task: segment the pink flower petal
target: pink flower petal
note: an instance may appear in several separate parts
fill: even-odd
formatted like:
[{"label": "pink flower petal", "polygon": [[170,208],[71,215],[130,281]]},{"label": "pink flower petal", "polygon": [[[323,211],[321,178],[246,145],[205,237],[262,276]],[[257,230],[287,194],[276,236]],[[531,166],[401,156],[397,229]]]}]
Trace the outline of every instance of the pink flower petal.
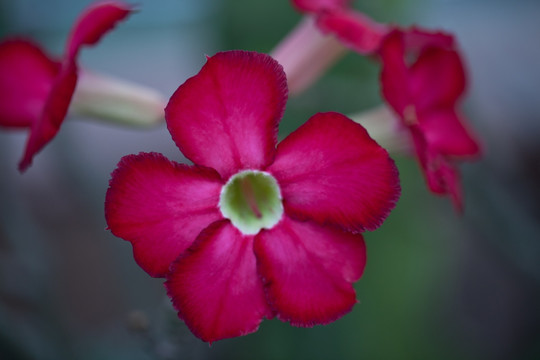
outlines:
[{"label": "pink flower petal", "polygon": [[179,315],[195,335],[207,342],[243,335],[256,331],[263,317],[272,317],[273,315],[265,300],[262,282],[257,273],[255,256],[253,250],[253,236],[244,236],[227,221],[218,221],[202,232],[194,245],[181,257],[176,261],[165,285]]},{"label": "pink flower petal", "polygon": [[387,35],[384,40],[379,51],[382,64],[381,75],[380,74],[382,92],[383,96],[389,104],[400,117],[404,116],[405,110],[412,102],[409,86],[409,75],[407,66],[405,62],[405,50],[402,32],[396,30]]},{"label": "pink flower petal", "polygon": [[78,52],[83,45],[93,45],[97,43],[103,35],[114,28],[118,22],[124,20],[133,10],[132,6],[119,1],[108,1],[94,4],[87,9],[79,18],[71,33],[67,48],[67,56],[72,59],[76,57]]},{"label": "pink flower petal", "polygon": [[173,139],[184,155],[195,163],[216,169],[224,179],[240,170],[249,168],[256,169],[266,166],[273,160],[277,134],[277,127],[283,113],[287,97],[287,88],[285,75],[281,66],[269,56],[253,52],[239,51],[231,51],[217,54],[209,58],[199,73],[182,84],[171,98],[165,110],[167,124]]},{"label": "pink flower petal", "polygon": [[113,234],[132,243],[135,258],[138,264],[153,277],[163,276],[168,272],[170,264],[193,243],[200,232],[211,223],[222,218],[218,208],[219,197],[222,181],[217,173],[211,169],[187,166],[169,161],[163,155],[154,153],[125,156],[119,163],[117,169],[113,172],[105,203],[105,214],[108,225]]},{"label": "pink flower petal", "polygon": [[410,90],[418,111],[422,111],[422,109],[438,107],[453,107],[458,99],[465,91],[466,83],[465,71],[459,55],[456,50],[447,50],[440,48],[431,47],[424,50],[410,69]]},{"label": "pink flower petal", "polygon": [[352,283],[361,278],[366,260],[366,250],[362,235],[349,233],[330,227],[321,226],[309,221],[305,222],[297,221],[285,216],[281,222],[270,230],[264,230],[256,236],[255,247],[259,271],[265,281],[266,293],[270,303],[276,311],[279,319],[290,322],[296,326],[312,326],[318,324],[325,324],[335,320],[351,310],[357,301]]},{"label": "pink flower petal", "polygon": [[451,162],[434,147],[428,143],[424,132],[418,125],[410,126],[411,133],[418,159],[429,189],[435,194],[444,195],[449,195],[457,211],[460,212],[463,210],[463,199],[459,171]]},{"label": "pink flower petal", "polygon": [[444,195],[448,194],[450,197],[457,211],[460,212],[463,210],[463,199],[461,185],[460,174],[455,166],[442,156],[434,152],[428,152],[428,158],[426,167],[424,170],[428,185],[431,191],[437,194]]},{"label": "pink flower petal", "polygon": [[351,0],[292,0],[293,6],[297,8],[301,12],[317,12],[325,10],[332,10],[336,9],[345,8],[350,4]]},{"label": "pink flower petal", "polygon": [[453,49],[455,46],[455,41],[453,35],[440,31],[433,31],[417,27],[413,27],[405,30],[398,30],[404,33],[405,48],[407,49],[407,52],[412,52],[417,54],[429,47],[433,47],[445,49]]},{"label": "pink flower petal", "polygon": [[31,165],[33,157],[50,141],[55,137],[67,113],[77,82],[77,72],[76,65],[72,62],[64,63],[55,79],[40,117],[34,120],[31,127],[30,134],[28,139],[23,157],[19,164],[19,170],[24,171]]},{"label": "pink flower petal", "polygon": [[[396,28],[383,39],[379,53],[382,64],[381,77],[382,93],[387,101],[401,117],[405,118],[405,109],[410,105],[418,107],[419,111],[430,106],[453,106],[465,89],[466,83],[464,68],[458,53],[453,49],[454,41],[452,36],[439,32],[429,32],[415,28],[405,31]],[[406,62],[410,57],[414,62],[410,69]]]},{"label": "pink flower petal", "polygon": [[347,10],[337,10],[320,13],[317,19],[317,24],[324,33],[332,33],[338,37],[344,44],[360,54],[371,54],[377,51],[381,44],[383,38],[387,31],[387,27],[375,22],[366,16],[358,12]]},{"label": "pink flower petal", "polygon": [[55,77],[59,70],[59,64],[47,57],[39,47],[25,40],[9,40],[0,44],[0,126],[11,127],[30,127],[43,111],[49,93],[53,85]]},{"label": "pink flower petal", "polygon": [[364,128],[341,114],[335,113],[320,113],[315,115],[278,145],[275,162],[266,170],[274,175],[281,188],[286,213],[296,217],[313,219],[321,223],[329,222],[354,231],[373,230],[380,225],[394,206],[400,195],[400,189],[397,169],[385,150],[372,140]]},{"label": "pink flower petal", "polygon": [[419,125],[423,132],[427,142],[438,152],[447,156],[458,157],[479,155],[480,151],[480,147],[477,140],[473,137],[472,132],[467,129],[464,123],[458,116],[453,109],[448,110],[444,109],[431,111],[425,114],[419,114]]}]

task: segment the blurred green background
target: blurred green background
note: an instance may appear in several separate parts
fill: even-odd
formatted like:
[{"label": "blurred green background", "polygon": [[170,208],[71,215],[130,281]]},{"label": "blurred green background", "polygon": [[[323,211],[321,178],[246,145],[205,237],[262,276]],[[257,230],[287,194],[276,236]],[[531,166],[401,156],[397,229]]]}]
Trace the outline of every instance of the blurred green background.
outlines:
[{"label": "blurred green background", "polygon": [[[455,214],[449,201],[429,194],[415,160],[396,155],[402,183],[402,198],[381,229],[365,234],[369,258],[363,279],[356,283],[359,303],[349,315],[331,324],[308,329],[296,328],[276,320],[264,321],[258,332],[247,336],[218,342],[210,347],[193,336],[172,310],[160,280],[148,277],[134,262],[129,244],[104,231],[103,203],[110,173],[123,155],[156,150],[177,161],[186,161],[175,147],[164,125],[145,131],[122,128],[91,121],[67,120],[56,139],[39,154],[30,170],[21,176],[15,169],[27,135],[17,132],[0,131],[0,359],[419,359],[540,359],[540,105],[538,98],[540,51],[539,1],[455,0],[389,0],[373,2],[364,0],[353,5],[380,22],[421,25],[453,31],[460,41],[472,81],[463,109],[483,141],[485,155],[482,161],[462,166],[466,206],[463,217]],[[301,19],[287,1],[241,0],[137,0],[140,10],[94,48],[82,51],[82,65],[155,87],[167,95],[201,68],[205,55],[228,49],[243,49],[269,52]],[[290,99],[279,132],[283,137],[317,112],[333,110],[349,114],[379,105],[378,68],[371,60],[349,53],[302,95]],[[0,1],[0,30],[3,38],[15,34],[33,38],[55,54],[61,54],[67,33],[74,19],[89,1],[59,0]]]}]

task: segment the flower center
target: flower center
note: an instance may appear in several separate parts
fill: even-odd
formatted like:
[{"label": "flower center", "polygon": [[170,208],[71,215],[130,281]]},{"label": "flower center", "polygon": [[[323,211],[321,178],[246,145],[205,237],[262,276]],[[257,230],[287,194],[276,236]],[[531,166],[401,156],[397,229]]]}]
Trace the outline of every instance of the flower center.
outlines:
[{"label": "flower center", "polygon": [[269,229],[278,223],[282,216],[283,212],[283,208],[281,195],[278,183],[273,176],[265,172],[254,170],[246,170],[233,175],[223,187],[221,191],[219,205],[220,210],[223,216],[231,221],[233,225],[246,235],[250,235],[257,234],[262,228]]}]

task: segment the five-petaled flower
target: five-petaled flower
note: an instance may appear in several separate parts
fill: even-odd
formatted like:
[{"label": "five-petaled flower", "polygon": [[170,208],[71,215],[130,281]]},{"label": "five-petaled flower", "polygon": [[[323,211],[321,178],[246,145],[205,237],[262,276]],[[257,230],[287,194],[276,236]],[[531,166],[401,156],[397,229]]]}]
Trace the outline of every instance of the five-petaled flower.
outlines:
[{"label": "five-petaled flower", "polygon": [[424,173],[429,189],[436,194],[448,194],[458,210],[462,210],[463,204],[458,170],[453,162],[478,155],[480,151],[478,142],[464,123],[463,118],[456,109],[456,105],[466,88],[466,77],[462,61],[452,36],[440,32],[432,33],[415,28],[406,31],[395,29],[386,36],[380,48],[380,58],[382,63],[381,80],[383,96],[402,121],[403,125],[410,130],[418,160]]},{"label": "five-petaled flower", "polygon": [[78,73],[77,59],[80,49],[84,46],[93,45],[118,22],[126,18],[132,11],[132,7],[118,1],[112,1],[94,4],[81,15],[71,32],[62,61],[55,60],[46,55],[40,47],[29,41],[20,39],[6,40],[0,44],[0,126],[10,128],[28,128],[30,132],[23,157],[19,164],[19,168],[22,172],[30,166],[33,158],[57,133],[66,115],[77,83]]},{"label": "five-petaled flower", "polygon": [[106,220],[112,233],[132,243],[135,259],[144,270],[154,277],[166,277],[166,288],[179,315],[195,335],[208,342],[247,334],[256,330],[263,318],[276,317],[297,326],[309,326],[331,322],[350,311],[357,301],[352,283],[361,277],[365,263],[365,245],[360,231],[377,229],[395,205],[400,193],[397,169],[385,150],[369,137],[364,128],[339,113],[318,113],[276,146],[277,128],[285,107],[287,96],[286,78],[281,66],[268,55],[242,51],[229,51],[210,57],[199,73],[182,84],[171,98],[165,112],[168,128],[176,145],[195,165],[189,166],[170,161],[160,154],[144,153],[124,157],[112,175],[105,203]]}]

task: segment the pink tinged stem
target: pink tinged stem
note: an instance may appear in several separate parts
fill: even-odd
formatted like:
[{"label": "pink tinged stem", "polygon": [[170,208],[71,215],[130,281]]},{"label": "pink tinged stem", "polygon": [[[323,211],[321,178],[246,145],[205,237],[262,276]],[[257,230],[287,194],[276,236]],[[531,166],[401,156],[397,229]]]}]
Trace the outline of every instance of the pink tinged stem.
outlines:
[{"label": "pink tinged stem", "polygon": [[164,109],[167,103],[167,98],[154,89],[124,80],[101,74],[80,70],[78,81],[70,108],[71,114],[93,117],[104,121],[128,126],[143,127],[155,125],[164,121]]},{"label": "pink tinged stem", "polygon": [[299,94],[317,80],[324,72],[328,68],[345,54],[347,50],[333,35],[323,35],[317,27],[315,23],[315,19],[311,16],[305,16],[303,20],[282,40],[272,52],[271,56],[283,66],[288,81],[289,93],[293,95]]}]

